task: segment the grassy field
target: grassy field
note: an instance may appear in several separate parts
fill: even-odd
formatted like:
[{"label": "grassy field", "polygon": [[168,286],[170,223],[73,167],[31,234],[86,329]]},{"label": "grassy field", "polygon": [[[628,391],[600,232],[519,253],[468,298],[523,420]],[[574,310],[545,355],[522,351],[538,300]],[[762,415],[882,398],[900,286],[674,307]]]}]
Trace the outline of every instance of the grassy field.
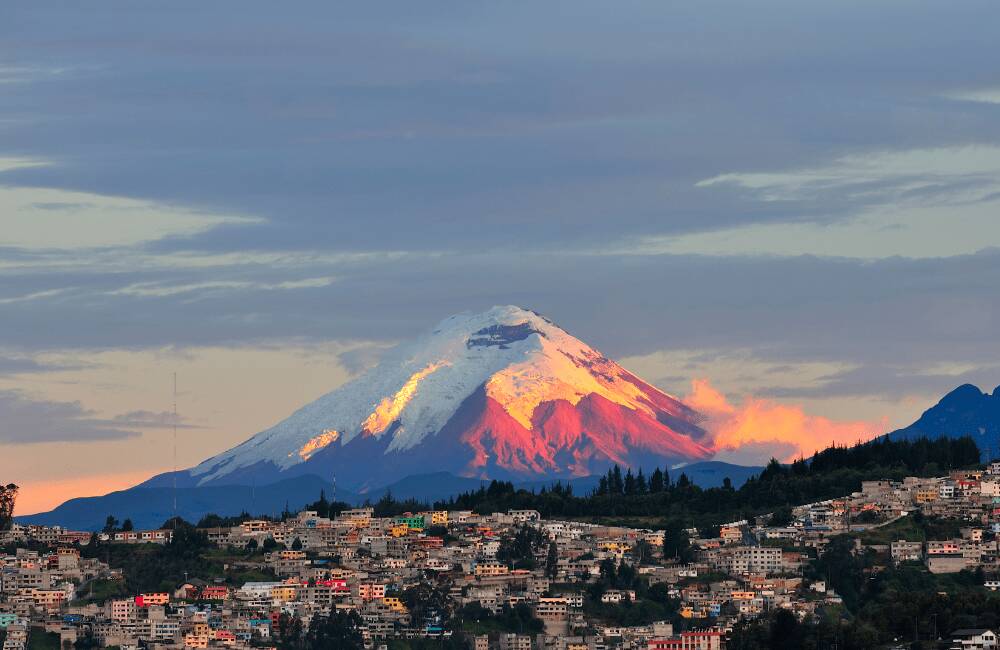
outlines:
[{"label": "grassy field", "polygon": [[894,541],[902,540],[907,541],[925,541],[926,537],[924,529],[910,516],[900,518],[896,521],[879,528],[870,529],[858,535],[864,544],[888,544]]},{"label": "grassy field", "polygon": [[[161,546],[153,544],[136,545],[105,545],[93,550],[94,556],[115,568],[121,568],[126,578],[126,588],[129,593],[156,591],[173,591],[186,579],[198,578],[210,582],[218,580],[230,586],[239,586],[248,581],[264,581],[273,579],[273,574],[258,565],[264,560],[261,554],[239,554],[228,550],[205,546],[191,545],[184,547]],[[103,586],[105,597],[114,595],[110,586]],[[93,602],[101,602],[96,589]],[[89,595],[89,589],[80,595],[86,599]]]},{"label": "grassy field", "polygon": [[900,540],[922,542],[929,539],[934,540],[948,539],[958,537],[962,527],[969,524],[955,520],[943,519],[930,519],[909,515],[901,518],[887,525],[857,534],[864,544],[889,544],[894,541]]},{"label": "grassy field", "polygon": [[120,581],[106,580],[94,580],[77,593],[78,599],[73,602],[74,605],[83,605],[91,603],[102,603],[109,599],[121,597],[127,595],[127,590],[124,584]]}]

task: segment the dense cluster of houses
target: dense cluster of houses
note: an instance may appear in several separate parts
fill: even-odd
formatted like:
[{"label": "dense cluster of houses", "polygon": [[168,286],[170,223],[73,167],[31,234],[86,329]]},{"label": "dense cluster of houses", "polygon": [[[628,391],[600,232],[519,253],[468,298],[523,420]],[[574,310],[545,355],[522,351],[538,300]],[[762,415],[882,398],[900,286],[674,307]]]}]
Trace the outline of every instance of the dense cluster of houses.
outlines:
[{"label": "dense cluster of houses", "polygon": [[0,629],[7,630],[3,650],[25,650],[32,621],[45,621],[59,618],[67,610],[74,599],[94,581],[99,579],[120,580],[122,573],[97,560],[81,558],[78,548],[58,545],[52,552],[43,553],[18,547],[13,555],[6,556],[0,555]]},{"label": "dense cluster of houses", "polygon": [[820,550],[831,537],[847,532],[854,532],[891,524],[917,512],[928,518],[945,518],[963,522],[958,535],[951,539],[921,541],[894,540],[887,544],[868,544],[867,549],[887,556],[893,563],[922,561],[931,573],[949,573],[980,568],[987,572],[1000,572],[1000,556],[996,539],[1000,532],[1000,462],[993,462],[984,470],[956,471],[947,476],[930,478],[907,477],[901,481],[863,481],[861,491],[844,498],[809,504],[795,508],[796,525],[763,532],[766,537],[788,540],[801,547],[814,547]]},{"label": "dense cluster of houses", "polygon": [[[169,592],[146,593],[100,602],[77,601],[95,579],[121,580],[121,573],[95,560],[81,559],[77,544],[90,542],[90,534],[40,527],[14,527],[0,542],[41,541],[51,553],[18,548],[15,554],[0,558],[0,628],[7,631],[3,650],[23,650],[33,629],[54,632],[70,643],[85,633],[102,646],[195,648],[269,646],[283,614],[304,621],[338,610],[358,613],[366,642],[375,648],[390,638],[448,636],[443,617],[432,610],[415,619],[403,594],[421,584],[436,585],[453,610],[474,603],[498,615],[510,606],[525,605],[545,626],[540,634],[484,634],[474,637],[475,650],[720,649],[735,622],[785,608],[805,621],[823,605],[840,599],[823,581],[806,578],[809,553],[821,553],[832,536],[887,526],[914,514],[963,520],[960,537],[920,542],[901,540],[866,546],[858,535],[855,549],[872,551],[886,563],[921,562],[933,573],[982,568],[987,574],[1000,570],[996,533],[1000,532],[1000,462],[983,471],[957,472],[945,477],[863,482],[861,491],[842,498],[798,506],[782,525],[742,521],[722,525],[717,537],[705,538],[689,530],[695,560],[685,563],[662,555],[663,531],[546,520],[530,509],[481,516],[470,511],[433,511],[378,518],[370,507],[345,511],[330,519],[308,510],[283,521],[253,520],[230,527],[203,529],[210,541],[224,549],[274,548],[263,555],[244,555],[274,579],[234,585],[192,577]],[[590,588],[608,562],[629,565],[651,585],[660,584],[687,623],[676,628],[669,620],[634,626],[609,625],[606,608],[625,606],[644,597],[629,588],[605,588],[597,597]],[[539,548],[535,569],[518,569],[498,558],[502,541],[527,525],[556,548]],[[109,543],[167,543],[171,531],[133,531],[103,535]],[[991,630],[959,630],[954,636],[963,647],[996,647],[996,636]],[[998,590],[1000,581],[985,578],[984,588]]]}]

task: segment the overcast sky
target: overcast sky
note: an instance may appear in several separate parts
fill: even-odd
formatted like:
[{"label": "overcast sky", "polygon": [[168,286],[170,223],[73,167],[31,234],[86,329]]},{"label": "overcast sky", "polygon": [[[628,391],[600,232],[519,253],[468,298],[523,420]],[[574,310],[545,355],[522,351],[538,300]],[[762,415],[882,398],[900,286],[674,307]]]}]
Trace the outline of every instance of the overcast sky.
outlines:
[{"label": "overcast sky", "polygon": [[990,392],[1000,381],[1000,47],[997,2],[693,2],[401,3],[123,2],[82,3],[17,0],[0,5],[0,479],[26,485],[24,512],[57,486],[65,496],[125,485],[171,466],[171,380],[178,371],[182,420],[178,463],[187,467],[240,441],[375,362],[382,350],[456,312],[514,302],[539,311],[664,389],[684,396],[694,378],[708,379],[735,401],[755,395],[836,419],[906,424],[948,390],[969,381]]}]

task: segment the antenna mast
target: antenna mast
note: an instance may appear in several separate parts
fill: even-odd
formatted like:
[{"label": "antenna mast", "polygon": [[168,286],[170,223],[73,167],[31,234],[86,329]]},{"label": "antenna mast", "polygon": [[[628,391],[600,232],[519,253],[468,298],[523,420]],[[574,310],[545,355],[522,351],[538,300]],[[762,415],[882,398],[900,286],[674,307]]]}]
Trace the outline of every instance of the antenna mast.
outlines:
[{"label": "antenna mast", "polygon": [[173,374],[173,467],[172,480],[174,529],[176,529],[177,517],[177,374],[175,371]]}]

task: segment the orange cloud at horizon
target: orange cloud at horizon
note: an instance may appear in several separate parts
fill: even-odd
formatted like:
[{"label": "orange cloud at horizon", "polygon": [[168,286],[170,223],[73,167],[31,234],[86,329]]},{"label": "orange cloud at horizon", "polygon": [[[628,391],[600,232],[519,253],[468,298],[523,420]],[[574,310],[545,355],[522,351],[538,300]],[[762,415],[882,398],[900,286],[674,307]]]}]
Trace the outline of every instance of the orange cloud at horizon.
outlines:
[{"label": "orange cloud at horizon", "polygon": [[860,441],[866,441],[884,432],[886,428],[886,419],[876,422],[858,420],[843,421],[807,414],[800,406],[783,404],[772,400],[748,396],[738,405],[732,403],[707,380],[697,379],[692,381],[692,392],[684,400],[686,404],[708,417],[706,427],[710,432],[716,452],[734,451],[748,445],[771,451],[781,462],[789,462],[800,457],[809,457],[815,452],[835,444],[852,445]]},{"label": "orange cloud at horizon", "polygon": [[49,511],[69,499],[88,496],[100,496],[115,491],[129,488],[161,472],[146,470],[112,474],[37,481],[26,481],[19,483],[19,491],[15,511],[15,515],[25,515]]}]

